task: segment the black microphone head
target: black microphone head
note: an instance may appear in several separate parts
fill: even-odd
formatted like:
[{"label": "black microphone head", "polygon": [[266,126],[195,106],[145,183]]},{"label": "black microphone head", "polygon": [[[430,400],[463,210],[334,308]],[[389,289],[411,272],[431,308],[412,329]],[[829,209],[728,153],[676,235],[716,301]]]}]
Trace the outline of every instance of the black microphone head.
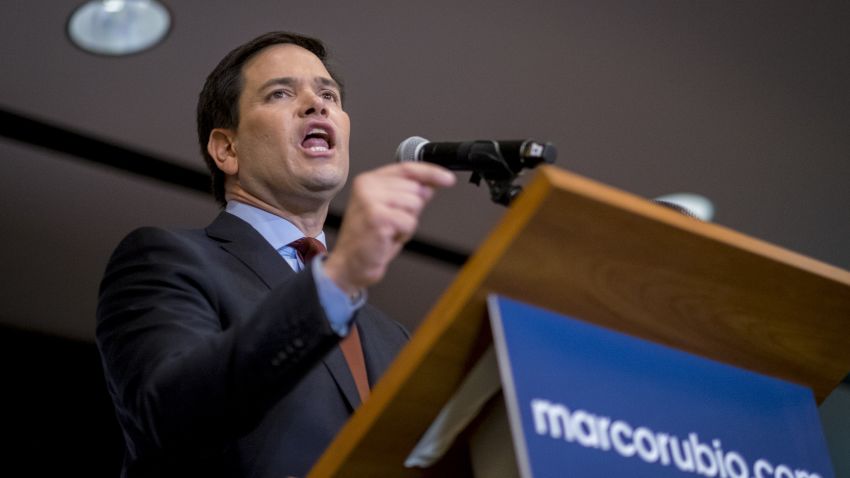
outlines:
[{"label": "black microphone head", "polygon": [[401,142],[398,147],[396,153],[396,162],[407,162],[411,161],[416,162],[420,161],[419,153],[423,145],[429,142],[427,139],[417,136],[412,136]]}]

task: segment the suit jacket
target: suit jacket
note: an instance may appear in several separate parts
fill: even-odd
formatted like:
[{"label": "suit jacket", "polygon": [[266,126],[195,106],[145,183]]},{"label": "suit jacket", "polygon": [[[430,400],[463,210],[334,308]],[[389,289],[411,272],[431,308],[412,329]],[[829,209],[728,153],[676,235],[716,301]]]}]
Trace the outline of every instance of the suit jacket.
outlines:
[{"label": "suit jacket", "polygon": [[[126,237],[112,255],[101,285],[97,316],[97,338],[107,382],[126,441],[123,476],[304,476],[360,402],[355,383],[321,306],[310,268],[297,274],[249,224],[227,213],[221,213],[206,230],[138,229]],[[361,336],[369,380],[373,385],[408,338],[405,329],[367,304],[356,313],[355,322]]]}]

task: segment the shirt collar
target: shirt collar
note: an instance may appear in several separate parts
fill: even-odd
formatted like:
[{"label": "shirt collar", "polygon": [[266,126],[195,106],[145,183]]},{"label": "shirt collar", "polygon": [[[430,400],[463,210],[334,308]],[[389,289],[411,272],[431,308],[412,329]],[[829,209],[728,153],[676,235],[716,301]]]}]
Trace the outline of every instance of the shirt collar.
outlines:
[{"label": "shirt collar", "polygon": [[[259,208],[234,200],[230,200],[225,207],[225,211],[236,216],[250,224],[274,249],[279,251],[295,240],[304,237],[304,233],[288,220]],[[315,238],[326,246],[325,235],[323,231]]]}]

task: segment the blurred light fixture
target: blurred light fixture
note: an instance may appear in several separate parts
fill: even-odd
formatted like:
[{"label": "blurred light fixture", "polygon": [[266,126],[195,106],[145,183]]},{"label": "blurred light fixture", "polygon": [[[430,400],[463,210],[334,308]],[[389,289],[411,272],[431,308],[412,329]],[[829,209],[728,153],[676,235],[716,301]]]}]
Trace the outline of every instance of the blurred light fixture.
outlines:
[{"label": "blurred light fixture", "polygon": [[713,219],[715,208],[711,200],[701,195],[690,193],[676,193],[657,197],[654,201],[665,203],[670,203],[678,206],[684,209],[689,213],[697,218],[707,222]]},{"label": "blurred light fixture", "polygon": [[170,13],[166,7],[156,0],[100,0],[89,1],[79,6],[71,15],[67,23],[67,33],[74,44],[86,51],[97,54],[113,56],[127,55],[143,51],[152,47],[164,39],[170,29],[171,23]]}]

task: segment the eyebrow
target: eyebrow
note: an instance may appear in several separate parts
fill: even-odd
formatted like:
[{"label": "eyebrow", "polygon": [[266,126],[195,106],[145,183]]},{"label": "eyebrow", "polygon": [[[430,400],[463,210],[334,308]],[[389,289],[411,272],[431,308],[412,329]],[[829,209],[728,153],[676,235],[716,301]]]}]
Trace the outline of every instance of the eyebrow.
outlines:
[{"label": "eyebrow", "polygon": [[[279,85],[284,86],[292,86],[296,85],[301,81],[293,77],[280,77],[271,79],[262,84],[259,90],[260,92],[264,91],[270,87]],[[312,81],[316,84],[326,87],[334,88],[338,91],[341,91],[339,84],[331,78],[323,77],[315,77]]]}]

